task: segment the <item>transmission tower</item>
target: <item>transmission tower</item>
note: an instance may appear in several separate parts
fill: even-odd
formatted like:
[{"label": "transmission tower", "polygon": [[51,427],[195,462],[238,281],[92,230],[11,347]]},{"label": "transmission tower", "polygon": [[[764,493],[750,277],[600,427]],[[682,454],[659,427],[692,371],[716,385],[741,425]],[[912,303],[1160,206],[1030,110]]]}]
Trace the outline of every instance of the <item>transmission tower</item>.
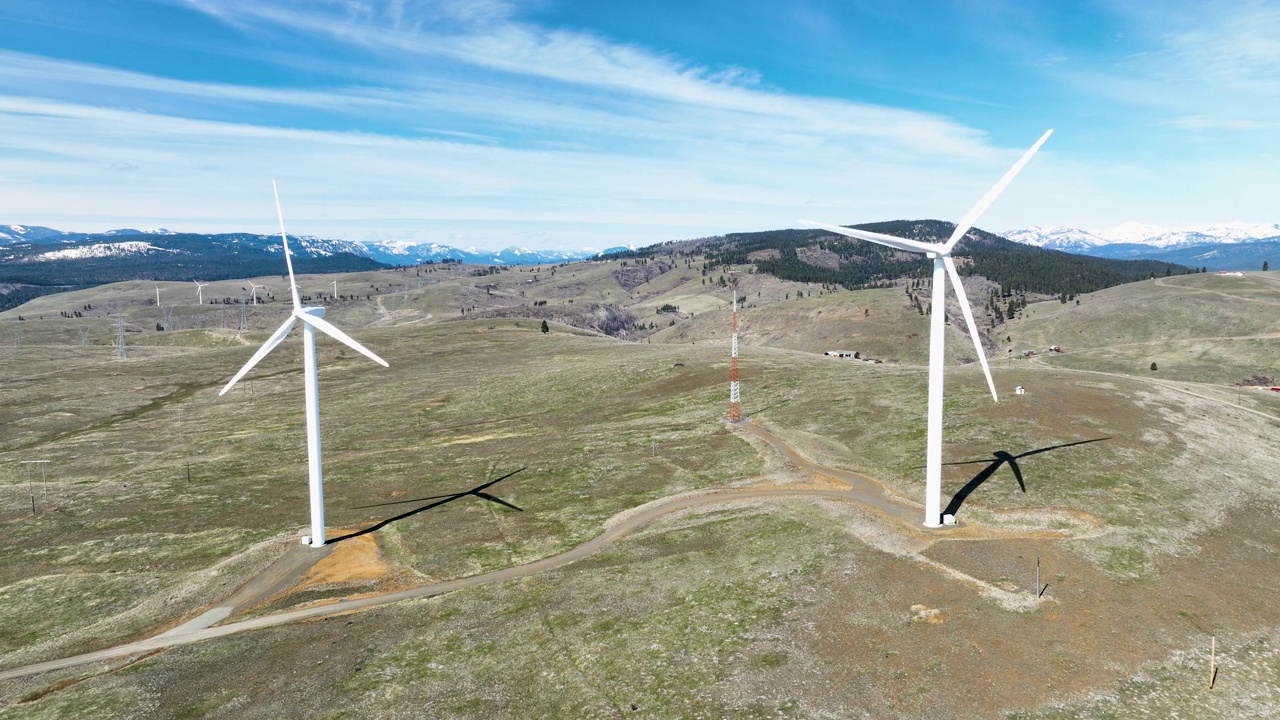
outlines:
[{"label": "transmission tower", "polygon": [[126,358],[125,331],[125,324],[123,319],[115,324],[116,336],[116,342],[117,356],[120,358]]},{"label": "transmission tower", "polygon": [[730,369],[730,392],[729,419],[731,423],[737,423],[741,421],[741,415],[739,385],[738,349],[737,295],[737,280],[736,273],[731,273],[731,286],[733,295],[732,308],[731,364]]}]

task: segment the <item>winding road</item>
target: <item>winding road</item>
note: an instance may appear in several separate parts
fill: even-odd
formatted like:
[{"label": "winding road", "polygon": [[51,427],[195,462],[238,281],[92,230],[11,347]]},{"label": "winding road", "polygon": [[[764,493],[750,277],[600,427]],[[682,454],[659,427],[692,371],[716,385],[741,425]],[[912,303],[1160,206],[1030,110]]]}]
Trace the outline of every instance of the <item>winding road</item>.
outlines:
[{"label": "winding road", "polygon": [[[786,442],[755,421],[746,421],[739,428],[767,444],[784,459],[828,486],[803,485],[795,486],[764,485],[715,489],[666,497],[626,511],[611,519],[599,536],[570,550],[523,565],[419,587],[287,611],[211,626],[244,607],[235,595],[192,620],[155,636],[89,653],[22,666],[0,671],[0,681],[158,651],[167,648],[192,644],[237,633],[329,617],[415,599],[427,598],[470,588],[527,577],[569,565],[587,557],[670,514],[697,507],[736,502],[796,498],[815,498],[848,502],[864,506],[893,521],[906,534],[939,540],[1005,537],[1071,537],[1064,532],[1010,533],[963,524],[925,532],[920,525],[922,506],[897,495],[872,478],[857,473],[823,466],[808,460]],[[992,592],[992,586],[914,554],[909,556],[954,578]],[[286,573],[293,576],[295,568],[289,568]]]}]

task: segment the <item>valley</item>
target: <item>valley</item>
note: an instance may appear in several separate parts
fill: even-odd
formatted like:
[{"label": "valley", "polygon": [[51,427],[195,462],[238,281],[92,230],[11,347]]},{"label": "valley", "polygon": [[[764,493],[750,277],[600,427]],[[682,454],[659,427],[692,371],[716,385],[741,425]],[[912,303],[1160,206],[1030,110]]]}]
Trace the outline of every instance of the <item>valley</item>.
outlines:
[{"label": "valley", "polygon": [[[383,370],[330,340],[318,341],[329,525],[334,535],[379,529],[333,545],[314,572],[176,644],[149,640],[219,606],[297,547],[307,516],[299,341],[291,337],[224,398],[215,393],[288,313],[279,275],[210,283],[204,297],[242,297],[250,281],[267,287],[265,305],[195,305],[192,283],[118,283],[38,298],[0,314],[4,433],[0,440],[1,718],[127,714],[183,706],[190,717],[398,717],[410,706],[432,717],[760,717],[1001,716],[1021,718],[1140,717],[1153,708],[1201,717],[1263,717],[1276,708],[1277,628],[1264,575],[1278,544],[1272,441],[1280,418],[1280,393],[1234,383],[1275,372],[1274,279],[1193,274],[1136,282],[1081,295],[1079,305],[1044,297],[996,328],[980,317],[1001,401],[992,404],[961,323],[949,323],[943,497],[963,525],[937,532],[919,528],[928,324],[902,286],[855,290],[782,280],[744,264],[703,273],[704,258],[673,255],[485,270],[459,265],[300,276],[299,290],[324,301],[331,319],[391,363]],[[727,425],[729,296],[718,279],[738,272],[744,426]],[[30,675],[9,670],[120,645],[126,654]],[[1216,638],[1221,668],[1214,691],[1204,687],[1208,638]],[[520,510],[465,493],[496,479],[486,491]],[[859,360],[824,357],[823,350],[859,351]],[[1026,492],[1003,456],[1015,458]]]}]

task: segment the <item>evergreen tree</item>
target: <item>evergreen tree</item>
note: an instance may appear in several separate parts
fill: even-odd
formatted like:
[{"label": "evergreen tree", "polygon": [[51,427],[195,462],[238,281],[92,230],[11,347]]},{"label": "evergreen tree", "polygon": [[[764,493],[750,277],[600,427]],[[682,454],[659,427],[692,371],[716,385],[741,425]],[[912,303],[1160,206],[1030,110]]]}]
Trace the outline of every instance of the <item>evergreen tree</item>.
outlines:
[{"label": "evergreen tree", "polygon": [[541,328],[540,329],[542,333],[549,333],[549,327],[547,321],[543,320],[541,324]]}]

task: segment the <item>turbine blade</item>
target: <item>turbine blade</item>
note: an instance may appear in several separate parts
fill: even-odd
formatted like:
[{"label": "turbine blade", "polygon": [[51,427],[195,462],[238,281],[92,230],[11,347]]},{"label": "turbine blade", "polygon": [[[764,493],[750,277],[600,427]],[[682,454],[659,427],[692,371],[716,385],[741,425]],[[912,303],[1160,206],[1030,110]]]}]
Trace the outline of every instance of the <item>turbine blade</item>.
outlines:
[{"label": "turbine blade", "polygon": [[273,190],[283,244],[287,268],[290,281],[290,286],[294,310],[296,312],[302,311],[291,262],[291,257],[287,239],[278,192],[275,180],[273,179],[272,184]]},{"label": "turbine blade", "polygon": [[800,222],[827,230],[834,233],[863,240],[909,252],[939,253],[944,250],[940,244],[925,243],[908,239],[840,226],[832,225],[802,219]]},{"label": "turbine blade", "polygon": [[957,225],[952,235],[945,244],[944,252],[949,252],[977,221],[980,216],[985,212],[1029,161],[1052,134],[1053,130],[1049,129],[1039,139],[989,191],[982,198],[962,219]]},{"label": "turbine blade", "polygon": [[954,288],[965,319],[970,336],[972,340],[994,401],[998,401],[997,392],[987,363],[978,332],[965,292],[961,283],[961,279],[955,267],[953,259],[948,255],[943,255],[944,265]]},{"label": "turbine blade", "polygon": [[389,367],[388,363],[377,355],[363,346],[333,325],[327,321],[316,316],[304,313],[298,313],[297,317],[321,331],[385,367]]},{"label": "turbine blade", "polygon": [[297,317],[291,315],[259,349],[242,368],[223,388],[219,393],[220,397],[227,392],[250,370],[285,338],[294,325]]}]

